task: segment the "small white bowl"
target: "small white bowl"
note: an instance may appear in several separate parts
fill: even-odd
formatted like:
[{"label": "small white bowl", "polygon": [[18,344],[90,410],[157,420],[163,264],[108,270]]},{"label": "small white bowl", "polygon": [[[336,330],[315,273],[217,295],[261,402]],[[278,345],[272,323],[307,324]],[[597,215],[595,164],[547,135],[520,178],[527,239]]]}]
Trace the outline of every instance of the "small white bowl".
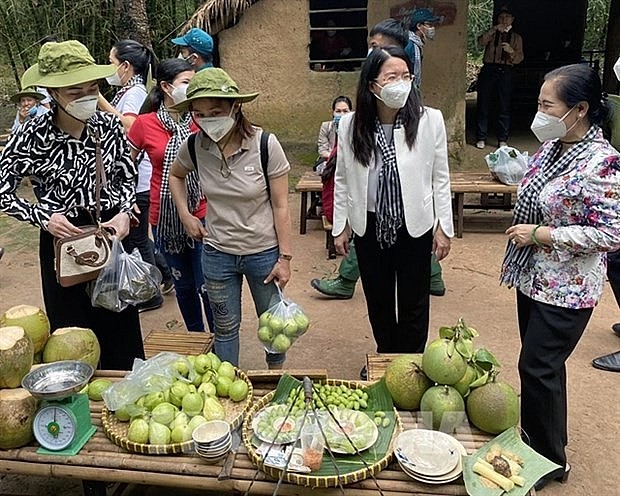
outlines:
[{"label": "small white bowl", "polygon": [[204,445],[207,444],[216,444],[230,436],[230,426],[227,422],[219,420],[212,420],[204,423],[195,428],[192,434],[192,438],[195,443]]}]

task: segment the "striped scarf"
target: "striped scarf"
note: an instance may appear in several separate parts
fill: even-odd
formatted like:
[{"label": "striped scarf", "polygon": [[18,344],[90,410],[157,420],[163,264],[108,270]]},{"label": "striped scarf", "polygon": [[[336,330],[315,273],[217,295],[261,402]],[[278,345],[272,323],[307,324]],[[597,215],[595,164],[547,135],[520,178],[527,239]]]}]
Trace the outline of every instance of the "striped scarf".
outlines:
[{"label": "striped scarf", "polygon": [[144,87],[144,80],[142,76],[137,74],[130,78],[124,86],[119,89],[115,95],[110,103],[115,108],[125,93],[135,86],[141,85]]},{"label": "striped scarf", "polygon": [[[169,177],[170,169],[177,156],[180,147],[190,134],[189,126],[191,119],[189,112],[181,115],[178,122],[174,121],[163,104],[162,104],[157,112],[157,116],[162,124],[172,135],[168,142],[164,154],[160,195],[160,208],[155,243],[165,252],[174,254],[182,252],[185,246],[193,247],[193,239],[187,235],[180,219],[169,188]],[[198,207],[202,196],[197,174],[194,170],[187,177],[186,182],[187,186],[188,208],[193,213]]]},{"label": "striped scarf", "polygon": [[[383,127],[377,117],[375,128],[378,146],[382,157],[383,165],[379,172],[376,205],[376,237],[381,249],[385,249],[395,245],[397,238],[397,231],[403,226],[404,212],[401,187],[398,171],[394,139],[388,144]],[[402,127],[402,119],[397,115],[393,130]]]},{"label": "striped scarf", "polygon": [[[582,140],[569,148],[563,155],[559,156],[561,149],[561,143],[559,139],[542,150],[537,171],[534,176],[528,177],[527,173],[519,188],[517,201],[514,209],[512,225],[523,224],[540,224],[543,218],[539,200],[540,193],[551,180],[564,172],[572,163],[578,157],[588,148],[590,143],[596,138],[599,131],[598,126],[592,125]],[[535,248],[534,244],[519,248],[508,240],[500,277],[500,284],[505,284],[509,287],[514,287],[519,280],[521,272],[526,266]]]}]

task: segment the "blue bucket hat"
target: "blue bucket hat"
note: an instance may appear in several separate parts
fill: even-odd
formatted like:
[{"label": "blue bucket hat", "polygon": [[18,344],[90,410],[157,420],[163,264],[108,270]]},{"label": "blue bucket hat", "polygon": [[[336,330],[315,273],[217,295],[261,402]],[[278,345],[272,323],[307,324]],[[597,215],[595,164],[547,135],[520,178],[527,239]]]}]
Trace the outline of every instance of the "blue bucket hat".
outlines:
[{"label": "blue bucket hat", "polygon": [[410,27],[413,31],[418,24],[427,22],[432,23],[436,23],[440,21],[441,17],[433,15],[429,8],[418,8],[413,11],[411,18]]},{"label": "blue bucket hat", "polygon": [[172,39],[171,42],[177,46],[188,47],[200,54],[211,54],[213,51],[214,42],[212,37],[208,33],[201,29],[197,28],[192,28],[183,36]]}]

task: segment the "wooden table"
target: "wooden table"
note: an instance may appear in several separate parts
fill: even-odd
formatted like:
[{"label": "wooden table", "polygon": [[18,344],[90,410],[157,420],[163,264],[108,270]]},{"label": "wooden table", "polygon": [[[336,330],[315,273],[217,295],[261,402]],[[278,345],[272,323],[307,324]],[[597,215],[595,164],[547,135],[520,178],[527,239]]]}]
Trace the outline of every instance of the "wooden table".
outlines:
[{"label": "wooden table", "polygon": [[[457,238],[462,238],[463,234],[463,214],[465,208],[499,209],[504,210],[511,209],[513,205],[512,198],[512,194],[517,192],[517,186],[506,185],[494,179],[489,172],[484,173],[478,172],[451,172],[450,177],[452,194],[454,195],[453,202],[453,214],[456,227],[456,234]],[[466,193],[473,194],[480,194],[481,198],[480,203],[469,205],[465,205],[464,201]],[[500,195],[499,200],[493,201],[489,195]]]},{"label": "wooden table", "polygon": [[[0,472],[35,476],[68,478],[88,481],[88,495],[105,496],[105,484],[91,481],[119,482],[201,490],[212,490],[222,494],[242,493],[246,491],[257,471],[249,459],[245,448],[242,444],[235,459],[230,481],[217,481],[223,461],[211,466],[196,455],[172,455],[168,456],[142,455],[128,452],[109,441],[101,428],[101,414],[102,402],[91,402],[92,421],[98,430],[79,454],[73,457],[41,455],[36,453],[37,446],[33,444],[19,449],[0,451]],[[395,462],[377,475],[377,482],[386,495],[467,495],[462,480],[438,486],[423,484],[410,479]],[[272,371],[247,371],[255,387],[254,392],[257,398],[273,389],[279,376]],[[489,436],[474,429],[461,428],[456,435],[470,454],[488,440]],[[280,487],[278,495],[303,495],[314,496],[339,494],[339,488],[321,489],[312,489],[285,483]],[[346,486],[345,493],[352,496],[379,495],[376,484],[369,478],[360,482]],[[251,495],[272,495],[276,486],[276,481],[259,471],[251,491]],[[405,430],[421,426],[417,413],[400,412]],[[290,371],[297,376],[308,375],[315,379],[327,377],[324,370]],[[122,379],[126,373],[117,371],[97,371],[96,376],[109,378],[115,381]],[[368,370],[378,371],[376,366]]]},{"label": "wooden table", "polygon": [[[322,184],[321,177],[312,171],[309,171],[304,173],[298,182],[295,187],[295,191],[300,193],[301,197],[300,206],[300,222],[299,233],[303,235],[306,233],[307,220],[321,220],[318,209],[321,200]],[[308,205],[308,196],[309,192],[311,199],[309,207]]]}]

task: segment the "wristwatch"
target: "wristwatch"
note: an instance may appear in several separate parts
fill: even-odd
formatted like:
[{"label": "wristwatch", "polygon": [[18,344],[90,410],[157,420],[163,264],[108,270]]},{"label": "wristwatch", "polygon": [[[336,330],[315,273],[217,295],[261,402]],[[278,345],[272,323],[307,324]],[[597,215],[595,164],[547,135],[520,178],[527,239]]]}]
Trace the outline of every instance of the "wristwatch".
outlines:
[{"label": "wristwatch", "polygon": [[292,260],[292,255],[288,254],[280,254],[279,256],[279,260],[280,259],[288,261]]}]

